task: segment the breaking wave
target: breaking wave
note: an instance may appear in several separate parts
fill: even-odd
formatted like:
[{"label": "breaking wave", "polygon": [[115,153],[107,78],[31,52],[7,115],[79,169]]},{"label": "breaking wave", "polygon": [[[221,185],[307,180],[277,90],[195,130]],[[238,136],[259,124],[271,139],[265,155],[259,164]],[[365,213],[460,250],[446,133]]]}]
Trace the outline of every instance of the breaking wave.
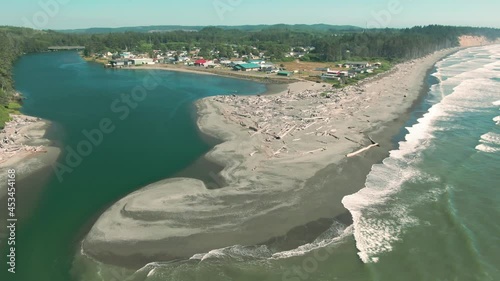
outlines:
[{"label": "breaking wave", "polygon": [[[437,181],[432,176],[424,173],[419,165],[423,159],[423,153],[427,148],[432,147],[437,132],[461,128],[465,125],[456,122],[465,115],[472,113],[481,113],[491,110],[491,104],[496,105],[500,104],[498,86],[490,77],[498,77],[497,68],[500,62],[482,56],[478,55],[481,51],[475,52],[473,48],[470,52],[460,52],[437,64],[437,71],[433,75],[439,79],[439,84],[431,86],[429,101],[437,101],[422,118],[418,119],[416,124],[409,128],[405,140],[399,143],[399,149],[391,151],[389,157],[384,160],[382,164],[374,165],[366,180],[365,187],[357,193],[344,197],[342,203],[350,211],[353,218],[354,236],[360,259],[366,263],[377,262],[382,254],[392,250],[395,241],[400,240],[405,230],[420,223],[417,218],[411,215],[412,206],[419,203],[400,192],[412,183],[427,183]],[[492,145],[497,145],[500,139],[500,135],[492,133],[481,136],[481,143],[475,149],[491,152],[498,149]],[[431,190],[428,196],[435,197],[439,190]],[[485,49],[492,54],[497,51],[489,47]],[[496,117],[495,122],[500,123],[500,117]]]}]

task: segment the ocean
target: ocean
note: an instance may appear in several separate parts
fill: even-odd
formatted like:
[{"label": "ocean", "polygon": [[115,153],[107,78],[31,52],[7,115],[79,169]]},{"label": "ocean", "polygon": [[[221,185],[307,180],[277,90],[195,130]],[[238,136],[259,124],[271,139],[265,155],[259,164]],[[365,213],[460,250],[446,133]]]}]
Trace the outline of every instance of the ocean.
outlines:
[{"label": "ocean", "polygon": [[[354,221],[348,226],[334,220],[330,228],[311,242],[289,251],[279,252],[265,246],[248,246],[236,245],[195,255],[188,260],[150,263],[136,271],[98,263],[81,254],[75,246],[78,229],[113,198],[117,198],[144,181],[152,181],[176,169],[147,176],[148,168],[139,169],[141,174],[131,177],[133,169],[104,176],[92,169],[82,169],[82,175],[69,182],[75,186],[64,186],[72,191],[58,195],[63,189],[57,185],[46,184],[38,211],[23,231],[34,240],[25,239],[24,261],[19,266],[20,271],[31,271],[23,280],[65,280],[69,275],[73,280],[118,281],[209,280],[274,281],[329,280],[364,281],[437,280],[441,281],[500,280],[500,226],[496,220],[500,215],[500,174],[497,170],[500,165],[500,44],[462,50],[437,63],[434,71],[429,78],[429,93],[414,111],[396,143],[395,148],[383,162],[372,167],[363,189],[343,198],[342,202]],[[210,94],[236,89],[250,93],[261,90],[261,85],[251,83],[239,87],[239,81],[229,88],[224,87]],[[116,184],[129,187],[104,199],[99,198],[120,174],[123,178]],[[36,112],[28,99],[25,112],[50,119],[49,111],[54,108],[47,104]],[[195,129],[187,125],[192,132],[189,136],[200,141],[198,146],[184,166],[208,149],[195,134]],[[25,58],[16,66],[17,72],[34,60],[48,55],[43,54]],[[110,141],[106,149],[113,150],[118,141],[130,135],[129,131]],[[145,116],[155,106],[164,106],[157,101],[143,107]],[[113,163],[88,161],[100,169]],[[119,72],[115,75],[147,75],[137,72]],[[109,77],[102,74],[103,85],[110,84]],[[75,110],[62,108],[68,118]],[[59,133],[58,139],[70,138],[67,133]],[[99,107],[99,100],[84,105]],[[86,92],[82,91],[83,98],[75,102],[85,103]],[[83,114],[67,124],[88,117]],[[132,153],[126,156],[135,160],[138,155]],[[133,143],[145,141],[140,137],[136,137]],[[150,163],[146,160],[132,168]],[[78,190],[90,189],[88,193]],[[85,115],[93,113],[87,109]],[[125,148],[118,153],[128,152]],[[33,97],[33,103],[40,101]]]}]

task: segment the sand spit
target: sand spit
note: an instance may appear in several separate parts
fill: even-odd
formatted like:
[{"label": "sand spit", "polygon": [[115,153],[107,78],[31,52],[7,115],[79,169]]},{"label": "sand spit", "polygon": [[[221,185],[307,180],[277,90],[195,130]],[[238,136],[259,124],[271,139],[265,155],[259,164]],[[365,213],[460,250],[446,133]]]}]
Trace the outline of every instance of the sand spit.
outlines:
[{"label": "sand spit", "polygon": [[[423,58],[398,65],[390,72],[357,85],[335,90],[326,84],[299,82],[290,85],[288,90],[278,94],[257,96],[219,96],[206,98],[196,103],[199,113],[198,125],[203,132],[225,141],[206,154],[207,158],[224,166],[218,181],[223,188],[208,191],[200,180],[177,178],[158,182],[135,192],[120,200],[100,217],[83,242],[83,251],[102,262],[130,264],[131,260],[154,261],[189,257],[195,254],[233,245],[254,245],[285,234],[291,229],[322,218],[332,218],[344,210],[341,206],[332,206],[331,202],[341,188],[334,179],[326,180],[320,176],[323,169],[333,163],[341,164],[348,159],[346,155],[371,145],[370,135],[377,143],[382,134],[386,144],[392,138],[383,134],[385,126],[406,113],[421,95],[426,75],[436,62],[455,51],[450,49],[438,52]],[[375,147],[370,150],[390,150],[389,146]],[[364,151],[354,156],[361,159],[366,155]],[[346,176],[356,175],[351,171],[344,171]],[[379,160],[367,159],[368,164]]]},{"label": "sand spit", "polygon": [[[12,120],[6,123],[4,128],[0,132],[0,181],[6,182],[7,170],[12,169],[16,169],[16,178],[21,179],[34,172],[54,162],[57,158],[60,151],[58,148],[49,146],[51,142],[48,139],[44,138],[46,130],[50,124],[48,121],[38,118],[24,115],[11,115]],[[6,191],[6,186],[2,184],[0,187],[0,198],[4,196]]]}]

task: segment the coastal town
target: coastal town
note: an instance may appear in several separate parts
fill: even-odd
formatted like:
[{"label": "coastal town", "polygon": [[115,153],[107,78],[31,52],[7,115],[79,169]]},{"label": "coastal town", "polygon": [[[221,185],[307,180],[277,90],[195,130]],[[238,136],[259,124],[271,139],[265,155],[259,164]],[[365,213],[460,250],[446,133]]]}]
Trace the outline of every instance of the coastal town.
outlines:
[{"label": "coastal town", "polygon": [[219,51],[215,50],[204,52],[199,48],[194,47],[192,51],[182,50],[153,50],[149,53],[131,52],[126,50],[119,52],[100,52],[86,58],[86,60],[98,62],[109,68],[166,68],[172,70],[176,69],[250,78],[272,79],[273,81],[302,80],[317,82],[326,82],[339,87],[355,83],[367,77],[389,70],[392,65],[387,60],[383,63],[378,60],[368,61],[314,62],[304,60],[304,56],[314,51],[314,47],[295,47],[282,55],[284,59],[280,60],[274,60],[267,56],[265,52],[259,50],[255,47],[250,47],[254,52],[248,55],[243,55],[234,50],[231,54],[231,58],[222,56]]}]

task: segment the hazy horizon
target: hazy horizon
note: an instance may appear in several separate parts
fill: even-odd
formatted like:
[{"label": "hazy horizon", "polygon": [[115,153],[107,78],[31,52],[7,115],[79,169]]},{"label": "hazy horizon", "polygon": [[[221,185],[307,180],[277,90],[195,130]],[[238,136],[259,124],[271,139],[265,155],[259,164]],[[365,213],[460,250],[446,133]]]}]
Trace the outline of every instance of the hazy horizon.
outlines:
[{"label": "hazy horizon", "polygon": [[[142,1],[134,0],[123,2],[113,0],[105,1],[90,0],[83,2],[72,0],[20,0],[9,4],[9,8],[0,10],[0,25],[22,26],[38,29],[52,29],[56,30],[73,29],[130,27],[139,26],[177,25],[190,26],[236,26],[240,25],[307,24],[351,25],[360,27],[393,28],[403,28],[429,24],[483,27],[500,27],[500,23],[497,19],[496,11],[500,10],[500,3],[491,1],[486,5],[478,5],[465,0],[435,2],[428,0],[419,1],[407,0],[361,0],[354,2],[336,2],[325,0],[319,0],[312,2],[288,2],[273,0],[269,1],[259,0],[250,1],[242,0],[190,0],[175,2],[168,2],[157,0]],[[470,15],[482,15],[474,18]]]}]

